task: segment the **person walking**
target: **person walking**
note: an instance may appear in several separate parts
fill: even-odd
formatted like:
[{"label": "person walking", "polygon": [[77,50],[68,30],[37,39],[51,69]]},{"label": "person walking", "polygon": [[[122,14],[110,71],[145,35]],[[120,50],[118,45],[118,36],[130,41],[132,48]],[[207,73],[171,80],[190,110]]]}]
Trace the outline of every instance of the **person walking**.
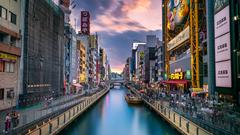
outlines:
[{"label": "person walking", "polygon": [[5,120],[5,133],[8,133],[9,129],[10,131],[11,123],[11,118],[9,113],[7,113]]}]

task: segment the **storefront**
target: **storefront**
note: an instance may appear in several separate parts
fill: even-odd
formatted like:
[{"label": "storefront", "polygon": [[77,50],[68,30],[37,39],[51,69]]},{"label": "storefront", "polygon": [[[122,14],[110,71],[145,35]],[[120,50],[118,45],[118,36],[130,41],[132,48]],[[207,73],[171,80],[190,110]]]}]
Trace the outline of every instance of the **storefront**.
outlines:
[{"label": "storefront", "polygon": [[0,52],[0,105],[1,103],[0,110],[1,110],[13,107],[14,106],[16,106],[16,101],[18,86],[18,72],[19,68],[18,66],[19,62],[18,60],[18,56],[13,55],[6,53]]},{"label": "storefront", "polygon": [[189,78],[190,74],[189,71],[183,71],[180,67],[179,69],[175,69],[175,72],[170,74],[168,77],[168,80],[163,81],[163,83],[167,85],[168,89],[173,90],[178,90],[183,93],[189,92],[188,91],[190,87],[190,82]]}]

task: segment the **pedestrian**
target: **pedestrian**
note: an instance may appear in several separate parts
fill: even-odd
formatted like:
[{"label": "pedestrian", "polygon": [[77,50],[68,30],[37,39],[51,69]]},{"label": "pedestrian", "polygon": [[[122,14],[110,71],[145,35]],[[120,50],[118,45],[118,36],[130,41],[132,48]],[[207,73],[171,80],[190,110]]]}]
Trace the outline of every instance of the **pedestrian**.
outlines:
[{"label": "pedestrian", "polygon": [[17,119],[16,112],[14,111],[12,111],[11,118],[12,124],[14,129],[16,126],[16,117]]},{"label": "pedestrian", "polygon": [[9,113],[7,113],[5,120],[5,133],[8,133],[9,129],[10,131],[11,123],[11,118]]},{"label": "pedestrian", "polygon": [[16,126],[18,126],[20,117],[20,113],[18,112],[16,112],[17,117],[16,122]]}]

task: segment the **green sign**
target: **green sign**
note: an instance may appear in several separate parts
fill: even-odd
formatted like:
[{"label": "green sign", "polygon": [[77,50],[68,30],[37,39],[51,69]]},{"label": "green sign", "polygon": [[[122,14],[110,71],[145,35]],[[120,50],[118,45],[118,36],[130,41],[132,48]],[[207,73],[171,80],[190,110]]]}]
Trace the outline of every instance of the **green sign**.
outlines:
[{"label": "green sign", "polygon": [[190,80],[191,78],[191,71],[189,70],[186,71],[186,76],[185,76],[187,80]]}]

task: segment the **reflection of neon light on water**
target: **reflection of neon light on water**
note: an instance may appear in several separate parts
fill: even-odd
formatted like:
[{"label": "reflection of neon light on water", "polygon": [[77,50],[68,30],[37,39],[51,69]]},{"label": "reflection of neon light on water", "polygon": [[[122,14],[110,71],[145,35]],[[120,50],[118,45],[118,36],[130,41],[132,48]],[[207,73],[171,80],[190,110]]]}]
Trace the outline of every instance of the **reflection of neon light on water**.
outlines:
[{"label": "reflection of neon light on water", "polygon": [[107,95],[106,100],[106,107],[108,107],[110,101],[109,96],[110,95]]},{"label": "reflection of neon light on water", "polygon": [[106,105],[103,106],[101,110],[102,114],[102,116],[104,116],[104,112],[106,108],[106,111],[109,105],[110,99],[109,100],[109,95],[107,95],[105,100],[106,104]]}]

